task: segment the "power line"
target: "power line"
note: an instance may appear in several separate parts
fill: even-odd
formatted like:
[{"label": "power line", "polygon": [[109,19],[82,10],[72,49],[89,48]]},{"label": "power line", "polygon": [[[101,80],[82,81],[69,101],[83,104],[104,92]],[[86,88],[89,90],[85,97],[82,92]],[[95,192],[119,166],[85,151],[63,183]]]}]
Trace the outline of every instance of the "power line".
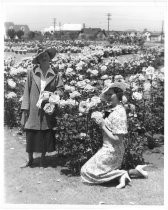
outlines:
[{"label": "power line", "polygon": [[109,13],[107,13],[107,17],[108,25],[108,36],[109,34],[109,23],[111,19],[111,14]]}]

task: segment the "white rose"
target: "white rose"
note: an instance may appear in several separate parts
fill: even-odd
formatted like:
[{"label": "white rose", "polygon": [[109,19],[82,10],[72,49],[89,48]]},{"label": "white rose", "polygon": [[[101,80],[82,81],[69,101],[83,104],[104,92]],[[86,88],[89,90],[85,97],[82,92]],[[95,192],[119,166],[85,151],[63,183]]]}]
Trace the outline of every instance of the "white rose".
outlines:
[{"label": "white rose", "polygon": [[16,84],[12,79],[8,79],[7,82],[10,87],[10,88],[15,89],[16,88]]},{"label": "white rose", "polygon": [[134,82],[132,84],[132,91],[134,91],[138,90],[139,86]]},{"label": "white rose", "polygon": [[141,81],[145,81],[145,77],[141,74],[140,73],[138,79]]},{"label": "white rose", "polygon": [[72,68],[67,68],[66,72],[64,73],[68,76],[70,76],[74,74],[74,72]]},{"label": "white rose", "polygon": [[73,91],[75,92],[70,93],[70,98],[73,98],[71,99],[78,97],[82,95],[77,91]]},{"label": "white rose", "polygon": [[92,119],[95,120],[96,123],[99,124],[102,122],[103,118],[103,114],[101,112],[95,111],[97,112],[93,112],[91,116]]},{"label": "white rose", "polygon": [[107,68],[104,64],[101,68],[101,72],[104,72],[108,69]]},{"label": "white rose", "polygon": [[124,104],[128,102],[126,101],[128,101],[126,96],[124,94],[122,97],[122,103]]},{"label": "white rose", "polygon": [[132,95],[132,98],[136,100],[141,100],[142,98],[142,93],[136,92],[135,91]]},{"label": "white rose", "polygon": [[97,104],[101,103],[101,101],[100,97],[97,96],[93,96],[91,99],[91,101]]},{"label": "white rose", "polygon": [[87,101],[81,101],[79,105],[79,112],[82,113],[88,113],[90,107],[89,106]]},{"label": "white rose", "polygon": [[149,66],[146,70],[146,75],[153,75],[155,71],[154,67]]},{"label": "white rose", "polygon": [[92,77],[93,76],[97,76],[98,75],[98,71],[96,70],[92,70],[90,72]]},{"label": "white rose", "polygon": [[4,96],[8,99],[11,99],[15,97],[17,97],[16,93],[12,92],[10,92]]},{"label": "white rose", "polygon": [[151,86],[150,82],[146,82],[144,84],[143,83],[144,91],[150,91],[151,87]]},{"label": "white rose", "polygon": [[159,73],[157,77],[160,81],[164,81],[164,74],[160,73]]},{"label": "white rose", "polygon": [[85,91],[90,92],[94,91],[95,88],[89,84],[87,84],[84,88]]},{"label": "white rose", "polygon": [[103,80],[104,80],[108,79],[108,75],[104,75],[100,78]]},{"label": "white rose", "polygon": [[78,81],[76,85],[78,86],[76,87],[83,88],[86,86],[86,82],[84,81]]},{"label": "white rose", "polygon": [[104,86],[108,87],[108,85],[109,87],[112,83],[111,79],[108,79],[104,81]]},{"label": "white rose", "polygon": [[49,103],[54,104],[59,104],[60,100],[60,96],[58,95],[52,94],[49,98]]},{"label": "white rose", "polygon": [[78,106],[78,102],[75,100],[71,99],[67,99],[67,105],[74,106]]},{"label": "white rose", "polygon": [[67,105],[67,101],[62,99],[61,101],[60,99],[59,105],[62,109],[63,108]]}]

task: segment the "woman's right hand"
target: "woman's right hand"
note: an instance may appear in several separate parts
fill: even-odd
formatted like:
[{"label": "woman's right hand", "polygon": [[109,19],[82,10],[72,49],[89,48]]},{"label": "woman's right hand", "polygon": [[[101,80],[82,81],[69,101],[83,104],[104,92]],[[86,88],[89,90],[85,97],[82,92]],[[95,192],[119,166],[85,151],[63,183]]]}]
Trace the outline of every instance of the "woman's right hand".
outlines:
[{"label": "woman's right hand", "polygon": [[29,115],[29,110],[23,110],[22,115],[21,123],[23,127],[24,127]]}]

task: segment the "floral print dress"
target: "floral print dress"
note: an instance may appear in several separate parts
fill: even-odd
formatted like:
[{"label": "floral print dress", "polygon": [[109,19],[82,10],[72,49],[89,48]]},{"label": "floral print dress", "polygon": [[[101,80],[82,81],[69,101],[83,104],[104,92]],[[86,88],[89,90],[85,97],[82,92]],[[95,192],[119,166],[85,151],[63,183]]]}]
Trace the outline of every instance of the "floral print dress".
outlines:
[{"label": "floral print dress", "polygon": [[107,182],[114,179],[118,178],[127,172],[124,170],[120,170],[124,153],[123,137],[127,132],[127,119],[126,112],[123,106],[121,105],[117,105],[117,106],[113,108],[110,110],[111,112],[107,118],[105,118],[105,124],[107,129],[111,131],[115,136],[116,133],[119,137],[119,141],[114,142],[107,136],[105,132],[104,131],[103,138],[103,145],[101,149],[82,166],[81,170],[81,174],[82,182],[96,184]]}]

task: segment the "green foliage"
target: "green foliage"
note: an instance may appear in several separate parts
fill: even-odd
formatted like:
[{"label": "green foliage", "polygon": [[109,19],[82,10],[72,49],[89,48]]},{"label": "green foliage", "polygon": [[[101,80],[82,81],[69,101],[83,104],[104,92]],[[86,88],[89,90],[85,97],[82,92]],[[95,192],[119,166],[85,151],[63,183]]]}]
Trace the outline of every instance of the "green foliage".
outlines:
[{"label": "green foliage", "polygon": [[24,31],[22,30],[18,30],[17,32],[16,30],[16,35],[17,35],[20,40],[24,34]]}]

